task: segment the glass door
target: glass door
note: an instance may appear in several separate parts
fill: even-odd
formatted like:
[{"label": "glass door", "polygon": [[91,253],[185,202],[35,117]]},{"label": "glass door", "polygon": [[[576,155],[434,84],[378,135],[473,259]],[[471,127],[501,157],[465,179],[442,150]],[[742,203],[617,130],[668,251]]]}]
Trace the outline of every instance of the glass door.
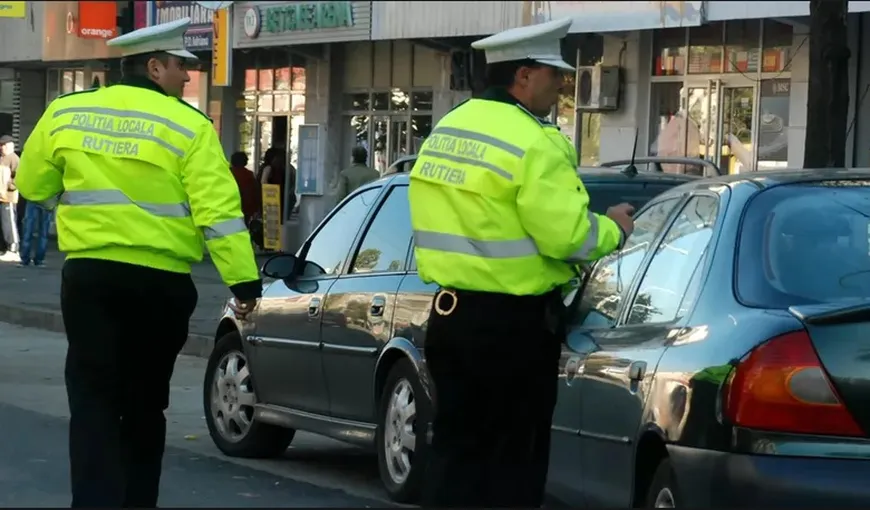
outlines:
[{"label": "glass door", "polygon": [[273,131],[273,121],[271,116],[259,116],[257,119],[257,127],[258,149],[256,157],[257,164],[258,166],[264,163],[263,158],[267,150],[272,147]]},{"label": "glass door", "polygon": [[[719,100],[720,82],[716,80],[710,80],[706,83],[688,84],[686,94],[687,115],[686,138],[686,156],[699,158],[711,161],[718,164],[717,153],[717,141],[719,109]],[[703,168],[685,168],[686,173],[702,174]]]},{"label": "glass door", "polygon": [[746,86],[732,87],[726,86],[721,88],[721,96],[719,132],[719,146],[721,150],[719,165],[720,169],[729,174],[735,174],[754,170],[754,122],[756,90],[754,86]]},{"label": "glass door", "polygon": [[372,139],[369,145],[371,147],[370,156],[374,169],[378,171],[382,176],[385,173],[389,165],[389,146],[388,142],[389,134],[389,117],[375,117],[372,121],[372,130],[371,135]]},{"label": "glass door", "polygon": [[409,154],[408,136],[408,121],[406,117],[392,117],[390,121],[389,150],[389,164],[391,164],[400,158]]}]

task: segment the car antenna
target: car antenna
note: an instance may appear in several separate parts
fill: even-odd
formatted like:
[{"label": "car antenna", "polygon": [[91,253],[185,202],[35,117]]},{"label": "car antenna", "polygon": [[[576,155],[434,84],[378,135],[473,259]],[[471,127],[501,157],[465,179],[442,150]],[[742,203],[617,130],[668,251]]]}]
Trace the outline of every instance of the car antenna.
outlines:
[{"label": "car antenna", "polygon": [[623,169],[623,173],[628,174],[626,175],[634,176],[638,174],[637,166],[636,168],[635,163],[637,149],[637,146],[639,133],[639,129],[635,128],[634,142],[630,161],[628,165]]}]

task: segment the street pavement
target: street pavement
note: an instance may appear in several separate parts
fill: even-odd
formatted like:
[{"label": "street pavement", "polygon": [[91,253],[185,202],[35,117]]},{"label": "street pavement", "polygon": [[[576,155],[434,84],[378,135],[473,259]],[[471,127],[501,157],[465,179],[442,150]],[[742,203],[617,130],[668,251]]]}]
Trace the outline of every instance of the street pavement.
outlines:
[{"label": "street pavement", "polygon": [[[10,260],[0,260],[0,321],[59,332],[64,331],[60,311],[60,279],[64,256],[57,251],[56,244],[52,241],[43,267],[17,267],[17,262]],[[198,303],[190,322],[191,337],[183,352],[190,355],[207,356],[213,343],[213,338],[222,307],[231,294],[221,279],[210,259],[206,257],[202,262],[193,266],[192,275],[198,291]],[[262,264],[270,255],[257,255],[258,266]]]},{"label": "street pavement", "polygon": [[[197,357],[179,356],[172,383],[170,408],[167,412],[167,447],[159,505],[166,507],[385,507],[389,505],[378,480],[376,461],[372,454],[338,442],[300,432],[283,458],[272,460],[231,459],[223,456],[209,438],[202,411],[202,381],[206,360]],[[3,426],[0,442],[0,507],[46,507],[69,506],[69,495],[67,452],[67,428],[68,412],[63,376],[66,341],[64,335],[0,322],[0,414]],[[30,281],[50,281],[48,276],[22,276]],[[38,269],[15,269],[35,274]],[[8,299],[6,289],[1,288],[2,299]],[[51,299],[42,299],[45,307]]]}]

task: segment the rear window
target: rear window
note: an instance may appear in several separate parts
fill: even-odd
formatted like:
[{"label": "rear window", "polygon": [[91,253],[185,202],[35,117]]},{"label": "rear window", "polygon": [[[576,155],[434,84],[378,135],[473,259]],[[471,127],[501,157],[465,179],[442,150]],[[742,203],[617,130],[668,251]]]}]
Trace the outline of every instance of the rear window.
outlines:
[{"label": "rear window", "polygon": [[608,207],[624,202],[632,204],[635,208],[639,209],[657,195],[672,188],[675,184],[655,184],[640,182],[598,184],[593,181],[584,183],[590,198],[589,208],[595,213],[604,214]]},{"label": "rear window", "polygon": [[825,181],[815,183],[778,186],[762,192],[751,201],[745,212],[738,246],[737,285],[738,296],[746,305],[776,308],[786,308],[793,305],[835,302],[870,297],[870,181]]}]

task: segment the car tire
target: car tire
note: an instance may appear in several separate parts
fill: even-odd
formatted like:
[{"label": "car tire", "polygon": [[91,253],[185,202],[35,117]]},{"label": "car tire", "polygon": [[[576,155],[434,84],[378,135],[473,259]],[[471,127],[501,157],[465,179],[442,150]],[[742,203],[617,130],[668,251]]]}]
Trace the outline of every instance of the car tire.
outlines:
[{"label": "car tire", "polygon": [[[408,359],[403,358],[398,360],[388,373],[378,405],[378,424],[376,436],[376,444],[380,477],[389,497],[394,501],[400,503],[410,503],[418,500],[420,496],[428,446],[427,433],[432,414],[432,406],[420,382],[418,373]],[[408,446],[408,442],[413,442],[413,452]]]},{"label": "car tire", "polygon": [[232,457],[255,458],[268,458],[280,456],[284,453],[295,435],[295,430],[260,422],[253,419],[253,405],[257,400],[239,333],[234,330],[220,338],[213,349],[208,362],[203,385],[203,398],[205,417],[210,436],[217,447],[225,454]]},{"label": "car tire", "polygon": [[644,508],[677,508],[680,500],[678,487],[674,473],[668,458],[663,458],[659,463],[653,475],[646,497]]}]

